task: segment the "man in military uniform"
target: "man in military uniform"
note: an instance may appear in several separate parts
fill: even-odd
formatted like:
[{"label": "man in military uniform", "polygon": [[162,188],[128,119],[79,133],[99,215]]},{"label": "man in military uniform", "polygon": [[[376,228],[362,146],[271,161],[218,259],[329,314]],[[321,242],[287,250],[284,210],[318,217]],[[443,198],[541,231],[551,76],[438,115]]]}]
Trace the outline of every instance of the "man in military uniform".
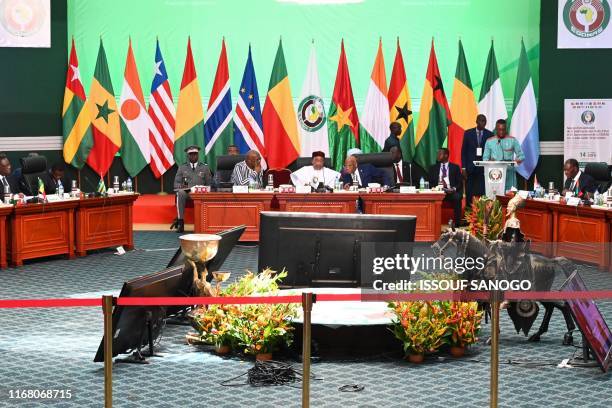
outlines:
[{"label": "man in military uniform", "polygon": [[176,228],[178,232],[184,232],[184,211],[187,200],[189,197],[189,191],[192,186],[208,186],[211,184],[212,176],[208,166],[205,163],[199,162],[199,154],[200,148],[197,146],[190,146],[184,150],[188,156],[188,163],[179,166],[174,181],[174,187],[176,194],[177,218],[170,228]]},{"label": "man in military uniform", "polygon": [[[514,137],[507,135],[507,131],[506,120],[500,118],[496,123],[496,132],[495,136],[489,138],[486,142],[483,157],[483,161],[516,161],[519,165],[525,158],[519,143]],[[517,185],[515,167],[507,167],[505,189],[507,191],[512,187]]]}]

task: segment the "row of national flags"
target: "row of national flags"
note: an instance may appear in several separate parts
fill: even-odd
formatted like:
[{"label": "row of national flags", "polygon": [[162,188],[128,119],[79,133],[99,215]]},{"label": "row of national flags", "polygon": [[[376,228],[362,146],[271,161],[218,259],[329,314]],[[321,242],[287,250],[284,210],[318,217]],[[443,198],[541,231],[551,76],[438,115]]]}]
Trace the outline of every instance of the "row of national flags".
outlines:
[{"label": "row of national flags", "polygon": [[[308,156],[314,151],[321,150],[331,157],[335,168],[340,171],[348,148],[359,147],[366,153],[381,151],[388,136],[390,122],[398,122],[401,126],[400,142],[404,160],[416,163],[425,169],[435,163],[438,148],[449,147],[451,162],[461,165],[461,148],[464,132],[475,125],[476,114],[481,113],[487,117],[487,128],[494,130],[496,120],[508,118],[493,45],[491,44],[479,97],[475,96],[463,47],[460,40],[450,107],[444,89],[432,40],[416,132],[403,57],[398,38],[391,78],[387,83],[382,44],[380,40],[371,75],[363,112],[360,120],[355,103],[343,40],[330,107],[326,111],[321,93],[314,42],[311,47],[307,70],[297,106],[294,106],[282,43],[279,43],[264,104],[261,108],[250,45],[235,108],[232,106],[227,50],[223,39],[211,94],[205,116],[190,40],[188,44],[178,103],[175,108],[161,49],[157,41],[153,77],[147,108],[130,39],[120,97],[117,105],[111,81],[104,47],[101,39],[89,96],[84,92],[74,40],[71,47],[63,106],[64,160],[79,169],[86,164],[103,177],[107,173],[114,157],[118,151],[128,173],[135,177],[148,165],[158,179],[174,164],[186,162],[185,147],[193,145],[199,146],[207,163],[214,169],[217,156],[224,154],[230,144],[236,144],[242,154],[251,149],[261,152],[264,167],[284,168],[300,156]],[[539,142],[536,99],[525,46],[522,42],[509,132],[522,146],[526,159],[518,169],[523,178],[530,178],[539,158]]]}]

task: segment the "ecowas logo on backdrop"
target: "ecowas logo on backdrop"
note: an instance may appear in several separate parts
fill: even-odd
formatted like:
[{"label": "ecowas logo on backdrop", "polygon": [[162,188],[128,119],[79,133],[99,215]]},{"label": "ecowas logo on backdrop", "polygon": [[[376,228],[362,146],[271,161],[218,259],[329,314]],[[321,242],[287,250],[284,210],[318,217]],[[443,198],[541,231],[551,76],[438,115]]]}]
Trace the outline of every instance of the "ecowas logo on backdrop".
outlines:
[{"label": "ecowas logo on backdrop", "polygon": [[574,35],[581,38],[590,38],[595,37],[603,32],[607,28],[610,18],[610,6],[607,0],[568,0],[565,5],[563,12],[563,18],[566,28]]},{"label": "ecowas logo on backdrop", "polygon": [[324,125],[326,118],[323,101],[320,97],[313,95],[309,95],[300,102],[297,115],[300,124],[303,129],[310,132],[314,132],[320,129]]}]

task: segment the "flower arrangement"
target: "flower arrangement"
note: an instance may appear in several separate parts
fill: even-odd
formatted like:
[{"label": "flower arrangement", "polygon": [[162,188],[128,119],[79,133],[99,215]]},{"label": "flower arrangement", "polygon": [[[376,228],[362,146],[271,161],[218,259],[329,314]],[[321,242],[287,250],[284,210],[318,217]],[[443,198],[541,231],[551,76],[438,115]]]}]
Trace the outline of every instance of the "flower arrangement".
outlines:
[{"label": "flower arrangement", "polygon": [[501,203],[497,200],[492,200],[483,195],[477,200],[473,200],[470,208],[466,210],[465,218],[469,224],[468,229],[471,234],[479,239],[497,239],[501,233],[503,228],[503,213]]},{"label": "flower arrangement", "polygon": [[482,319],[483,311],[478,311],[478,304],[475,302],[448,302],[448,307],[446,310],[446,323],[447,327],[446,336],[446,341],[450,346],[465,347],[478,341],[478,333],[480,329],[480,324]]}]

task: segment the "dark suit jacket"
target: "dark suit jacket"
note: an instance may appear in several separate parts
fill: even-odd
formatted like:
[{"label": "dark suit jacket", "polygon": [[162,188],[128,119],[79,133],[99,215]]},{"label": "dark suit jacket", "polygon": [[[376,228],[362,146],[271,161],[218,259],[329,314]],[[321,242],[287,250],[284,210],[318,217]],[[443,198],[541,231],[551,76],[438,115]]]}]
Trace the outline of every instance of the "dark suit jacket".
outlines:
[{"label": "dark suit jacket", "polygon": [[[360,187],[367,187],[370,182],[375,183],[380,183],[383,185],[391,185],[391,181],[388,175],[385,171],[374,166],[368,163],[362,165],[358,165],[358,169],[361,181]],[[352,184],[352,178],[351,174],[343,172],[341,178],[343,184]]]},{"label": "dark suit jacket", "polygon": [[468,175],[472,174],[478,167],[474,166],[474,160],[482,160],[482,156],[476,157],[477,147],[481,147],[484,154],[484,147],[487,139],[493,136],[492,132],[486,129],[483,130],[482,138],[480,146],[478,145],[476,128],[465,130],[462,146],[462,167],[465,168]]},{"label": "dark suit jacket", "polygon": [[[415,163],[412,164],[412,170],[410,170],[410,166],[408,162],[402,161],[402,168],[401,170],[403,179],[403,183],[410,183],[414,186],[417,186],[421,177],[429,177],[423,171],[420,166]],[[393,184],[397,184],[397,177],[394,163],[392,167],[393,169]],[[410,173],[412,176],[410,181]]]},{"label": "dark suit jacket", "polygon": [[[594,193],[597,187],[596,183],[592,176],[583,172],[582,172],[579,178],[578,183],[581,192],[584,194],[585,192]],[[571,179],[567,179],[564,184],[564,189],[569,189],[572,183]]]},{"label": "dark suit jacket", "polygon": [[[461,170],[458,165],[448,162],[448,176],[451,187],[455,188],[457,192],[461,195],[463,190],[463,186],[461,174]],[[429,174],[429,181],[431,187],[437,186],[439,181],[440,163],[437,163],[430,167]]]},{"label": "dark suit jacket", "polygon": [[391,135],[385,139],[384,146],[382,152],[389,152],[392,147],[396,146],[400,147],[400,142],[399,138],[394,135]]},{"label": "dark suit jacket", "polygon": [[[21,193],[27,194],[27,189],[21,177],[20,177],[13,174],[6,177],[8,183],[12,194],[16,194]],[[0,181],[0,190],[3,197],[4,189],[2,184]]]},{"label": "dark suit jacket", "polygon": [[[46,194],[56,194],[57,190],[57,184],[50,171],[47,171],[41,178],[44,184]],[[71,180],[65,175],[61,180],[65,192],[69,193],[71,190]]]}]

